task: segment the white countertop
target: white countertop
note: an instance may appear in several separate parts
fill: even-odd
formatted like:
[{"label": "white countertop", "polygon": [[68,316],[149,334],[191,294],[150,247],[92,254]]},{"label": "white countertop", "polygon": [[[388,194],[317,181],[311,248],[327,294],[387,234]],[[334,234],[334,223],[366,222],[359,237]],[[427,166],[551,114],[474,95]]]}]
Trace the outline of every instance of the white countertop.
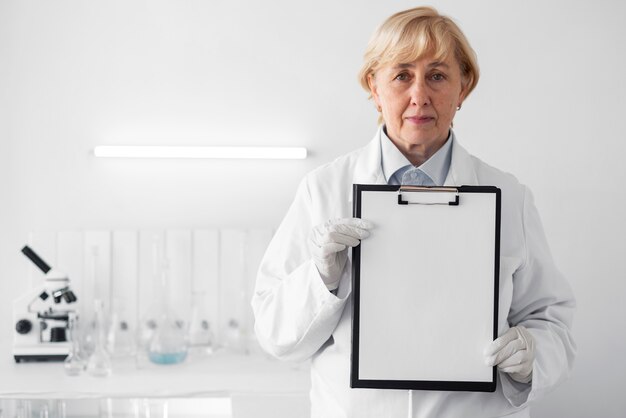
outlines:
[{"label": "white countertop", "polygon": [[62,362],[15,363],[10,355],[0,356],[0,399],[69,399],[169,397],[167,398],[226,396],[234,394],[268,394],[272,393],[291,394],[303,394],[309,391],[309,364],[282,363],[262,355],[242,355],[223,353],[218,353],[206,358],[190,358],[178,365],[157,365],[146,363],[144,367],[138,368],[135,359],[117,360],[113,363],[113,372],[111,376],[103,378],[93,377],[85,373],[78,376],[69,376],[65,373]]}]

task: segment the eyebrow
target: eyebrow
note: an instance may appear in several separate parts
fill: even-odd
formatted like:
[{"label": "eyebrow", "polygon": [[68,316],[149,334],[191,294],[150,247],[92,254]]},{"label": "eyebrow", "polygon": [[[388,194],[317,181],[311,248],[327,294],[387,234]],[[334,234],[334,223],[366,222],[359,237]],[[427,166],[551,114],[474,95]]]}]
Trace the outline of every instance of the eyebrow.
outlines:
[{"label": "eyebrow", "polygon": [[[449,65],[444,62],[440,61],[433,61],[426,66],[430,68],[440,67],[444,67],[449,68]],[[400,69],[413,68],[416,66],[412,63],[399,63],[392,68],[396,69]]]}]

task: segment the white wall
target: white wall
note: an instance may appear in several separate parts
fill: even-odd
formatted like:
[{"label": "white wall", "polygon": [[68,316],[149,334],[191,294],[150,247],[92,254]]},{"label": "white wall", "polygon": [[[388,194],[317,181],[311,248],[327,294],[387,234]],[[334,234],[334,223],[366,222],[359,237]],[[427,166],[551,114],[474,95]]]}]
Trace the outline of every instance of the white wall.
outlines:
[{"label": "white wall", "polygon": [[[80,229],[85,227],[224,226],[275,226],[283,215],[304,172],[368,141],[374,133],[376,114],[355,80],[365,45],[375,26],[393,12],[415,6],[416,2],[298,1],[56,1],[0,0],[0,336],[11,328],[10,300],[27,287],[23,279],[29,266],[19,251],[32,230]],[[621,125],[626,93],[626,55],[624,51],[626,4],[619,1],[474,1],[450,0],[430,3],[458,20],[477,52],[483,76],[454,122],[459,139],[469,150],[491,164],[515,174],[533,189],[555,257],[574,288],[579,304],[574,330],[580,351],[572,379],[535,407],[533,417],[576,416],[626,416],[626,399],[621,393],[626,367],[620,357],[626,350],[625,309],[626,276],[620,262],[626,252],[625,192],[626,167],[621,160],[625,149]],[[90,152],[96,144],[283,145],[309,147],[312,158],[297,162],[135,161],[95,160]]]}]

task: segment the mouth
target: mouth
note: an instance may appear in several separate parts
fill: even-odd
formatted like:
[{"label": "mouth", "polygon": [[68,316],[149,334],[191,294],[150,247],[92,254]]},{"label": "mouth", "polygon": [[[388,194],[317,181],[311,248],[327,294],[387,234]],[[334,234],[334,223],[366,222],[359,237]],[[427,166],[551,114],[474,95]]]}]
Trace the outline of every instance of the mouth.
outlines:
[{"label": "mouth", "polygon": [[429,123],[435,120],[435,118],[430,116],[413,116],[404,118],[408,121],[418,125],[421,125]]}]

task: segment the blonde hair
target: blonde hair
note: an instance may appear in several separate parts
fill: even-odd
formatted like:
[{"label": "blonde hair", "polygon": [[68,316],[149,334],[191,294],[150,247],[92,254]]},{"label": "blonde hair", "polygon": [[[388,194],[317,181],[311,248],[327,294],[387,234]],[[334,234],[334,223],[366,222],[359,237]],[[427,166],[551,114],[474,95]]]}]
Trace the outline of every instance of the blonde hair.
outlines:
[{"label": "blonde hair", "polygon": [[369,79],[378,69],[387,64],[408,63],[418,60],[426,54],[434,53],[434,59],[443,59],[453,54],[459,63],[464,85],[468,96],[475,87],[479,78],[479,70],[476,55],[462,31],[450,18],[440,15],[433,7],[418,7],[397,13],[389,17],[375,32],[369,42],[364,57],[364,62],[359,74],[359,80],[362,87],[371,95]]}]

